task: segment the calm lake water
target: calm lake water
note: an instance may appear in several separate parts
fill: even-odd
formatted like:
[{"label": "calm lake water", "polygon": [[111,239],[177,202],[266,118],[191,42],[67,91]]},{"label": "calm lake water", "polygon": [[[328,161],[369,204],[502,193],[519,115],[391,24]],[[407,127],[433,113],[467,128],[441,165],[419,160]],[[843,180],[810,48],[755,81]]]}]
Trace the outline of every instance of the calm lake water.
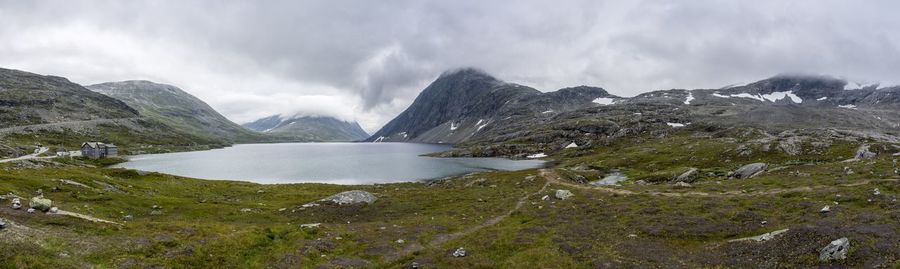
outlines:
[{"label": "calm lake water", "polygon": [[283,143],[281,144],[244,144],[222,149],[177,153],[139,155],[128,157],[129,161],[115,166],[126,168],[164,173],[195,178],[250,181],[264,184],[312,182],[338,184],[366,184],[417,181],[481,171],[498,170],[518,170],[541,167],[544,162],[533,160],[512,160],[497,158],[438,158],[418,156],[423,154],[448,150],[448,145],[400,143]]}]

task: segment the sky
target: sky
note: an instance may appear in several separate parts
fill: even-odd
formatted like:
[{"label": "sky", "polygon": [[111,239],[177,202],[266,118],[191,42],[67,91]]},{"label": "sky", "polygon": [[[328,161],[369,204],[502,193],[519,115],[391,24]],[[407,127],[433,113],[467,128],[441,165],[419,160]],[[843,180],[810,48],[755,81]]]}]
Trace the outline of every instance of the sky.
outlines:
[{"label": "sky", "polygon": [[900,1],[778,0],[736,1],[695,0],[689,1],[649,0],[496,1],[480,0],[314,1],[310,0],[282,1],[40,1],[0,0],[0,67],[64,77],[83,85],[112,81],[140,79],[175,85],[203,100],[230,119],[240,124],[271,115],[322,115],[357,121],[371,133],[408,107],[417,94],[444,71],[464,67],[476,67],[504,80],[548,91],[570,86],[586,85],[602,87],[615,95],[632,96],[642,92],[676,88],[713,88],[754,81],[784,73],[827,75],[863,82],[897,83],[900,79],[900,6]]}]

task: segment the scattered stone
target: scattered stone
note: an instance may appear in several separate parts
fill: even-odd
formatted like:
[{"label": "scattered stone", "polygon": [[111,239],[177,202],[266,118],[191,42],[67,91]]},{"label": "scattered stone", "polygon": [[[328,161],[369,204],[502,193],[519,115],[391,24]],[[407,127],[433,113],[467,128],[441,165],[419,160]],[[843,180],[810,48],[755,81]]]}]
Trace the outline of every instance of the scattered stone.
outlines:
[{"label": "scattered stone", "polygon": [[52,201],[41,196],[36,196],[31,199],[29,203],[29,207],[38,210],[45,212],[51,209],[52,205]]},{"label": "scattered stone", "polygon": [[365,203],[370,204],[374,203],[378,199],[374,195],[368,192],[360,190],[352,190],[339,193],[325,198],[319,201],[325,201],[335,203],[339,205],[354,204]]},{"label": "scattered stone", "polygon": [[241,207],[240,212],[251,212],[254,210],[250,208],[242,208]]},{"label": "scattered stone", "polygon": [[678,182],[674,184],[675,187],[688,188],[692,187],[692,185],[688,183],[684,182]]},{"label": "scattered stone", "polygon": [[4,221],[0,221],[0,230],[5,229],[7,224]]},{"label": "scattered stone", "polygon": [[634,184],[639,185],[647,185],[648,183],[644,180],[638,180],[634,182]]},{"label": "scattered stone", "polygon": [[51,207],[49,210],[50,213],[54,213],[54,214],[59,212],[59,211],[58,207]]},{"label": "scattered stone", "polygon": [[411,269],[417,269],[421,268],[419,263],[415,262],[412,262],[409,267]]},{"label": "scattered stone", "polygon": [[397,245],[398,244],[402,244],[406,242],[402,239],[400,239],[396,240]]},{"label": "scattered stone", "polygon": [[830,206],[824,206],[820,211],[820,213],[827,213],[831,211]]},{"label": "scattered stone", "polygon": [[126,215],[122,218],[124,222],[125,221],[131,221],[133,220],[133,216],[131,215]]},{"label": "scattered stone", "polygon": [[765,241],[767,241],[773,239],[778,235],[786,232],[790,229],[782,229],[784,230],[779,230],[767,233],[761,234],[761,235],[743,238],[728,240],[728,242],[752,241],[760,242]]},{"label": "scattered stone", "polygon": [[750,164],[747,164],[736,170],[734,172],[733,176],[739,179],[746,179],[751,178],[760,174],[765,171],[769,166],[765,163],[754,163]]},{"label": "scattered stone", "polygon": [[467,256],[467,253],[465,249],[461,247],[457,249],[451,254],[455,257],[463,257]]},{"label": "scattered stone", "polygon": [[104,190],[108,192],[121,193],[123,192],[112,184],[100,181],[94,180],[93,182],[103,187]]},{"label": "scattered stone", "polygon": [[877,156],[877,154],[873,152],[869,151],[870,146],[864,144],[859,147],[855,154],[854,159],[859,160],[864,160],[873,158]]},{"label": "scattered stone", "polygon": [[14,209],[18,209],[22,208],[21,199],[19,198],[13,198],[11,206]]},{"label": "scattered stone", "polygon": [[560,200],[565,200],[573,196],[574,196],[574,194],[568,190],[557,190],[555,193],[555,198],[559,199]]},{"label": "scattered stone", "polygon": [[155,204],[150,207],[153,209],[161,209],[161,207]]},{"label": "scattered stone", "polygon": [[282,212],[287,210],[287,208],[281,208],[277,211]]},{"label": "scattered stone", "polygon": [[849,175],[854,174],[854,171],[849,167],[845,167],[843,168],[844,172],[845,175]]},{"label": "scattered stone", "polygon": [[35,211],[35,209],[33,208],[29,208],[25,211],[28,213],[34,213]]},{"label": "scattered stone", "polygon": [[877,188],[875,188],[873,192],[873,195],[877,196],[881,195],[881,193],[879,189]]},{"label": "scattered stone", "polygon": [[687,182],[689,183],[695,181],[697,177],[699,174],[699,169],[695,168],[691,168],[687,170],[687,171],[676,177],[675,181],[680,182]]},{"label": "scattered stone", "polygon": [[635,234],[629,234],[628,237],[631,238],[635,238],[638,236]]},{"label": "scattered stone", "polygon": [[550,196],[548,195],[546,195],[542,197],[541,200],[545,200],[543,201],[549,200]]},{"label": "scattered stone", "polygon": [[826,262],[834,260],[841,260],[846,259],[849,249],[849,239],[845,237],[833,241],[828,245],[821,249],[819,259],[821,261]]},{"label": "scattered stone", "polygon": [[312,229],[319,228],[321,224],[322,223],[312,223],[308,224],[301,224],[300,227],[302,229]]}]

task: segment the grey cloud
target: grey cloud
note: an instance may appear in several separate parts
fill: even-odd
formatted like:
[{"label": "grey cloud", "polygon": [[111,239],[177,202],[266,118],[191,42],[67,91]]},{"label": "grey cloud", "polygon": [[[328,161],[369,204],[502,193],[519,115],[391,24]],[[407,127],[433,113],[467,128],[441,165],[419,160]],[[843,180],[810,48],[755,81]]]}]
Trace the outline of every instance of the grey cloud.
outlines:
[{"label": "grey cloud", "polygon": [[0,66],[65,76],[82,83],[144,78],[175,84],[203,99],[235,121],[248,121],[265,113],[318,113],[360,119],[370,132],[404,109],[424,86],[445,70],[465,66],[478,67],[504,79],[547,91],[580,84],[601,86],[617,94],[627,96],[650,90],[674,88],[709,88],[753,80],[785,72],[827,74],[868,81],[900,82],[895,73],[900,67],[900,18],[890,12],[900,9],[900,2],[892,1],[672,1],[656,0],[634,1],[473,1],[221,1],[216,3],[195,1],[28,1],[0,0]]}]

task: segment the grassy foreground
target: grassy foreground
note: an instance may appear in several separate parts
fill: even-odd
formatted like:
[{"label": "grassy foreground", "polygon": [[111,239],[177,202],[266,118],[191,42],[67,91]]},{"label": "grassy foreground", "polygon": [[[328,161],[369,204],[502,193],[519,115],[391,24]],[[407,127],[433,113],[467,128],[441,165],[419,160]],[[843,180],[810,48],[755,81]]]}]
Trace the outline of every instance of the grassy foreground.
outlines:
[{"label": "grassy foreground", "polygon": [[[0,232],[0,263],[9,268],[149,268],[402,268],[417,264],[423,268],[601,268],[632,267],[810,267],[826,265],[853,267],[900,267],[900,185],[896,180],[892,152],[882,152],[874,159],[852,162],[841,162],[854,154],[855,143],[836,143],[823,153],[793,156],[761,151],[746,155],[726,150],[737,147],[734,141],[673,136],[665,138],[565,150],[550,157],[560,161],[553,167],[542,170],[483,173],[440,180],[435,182],[355,186],[316,184],[264,185],[240,182],[199,180],[154,173],[91,167],[82,163],[42,163],[40,168],[7,163],[0,166],[0,193],[12,193],[29,199],[39,189],[61,209],[124,224],[97,223],[73,217],[12,210],[5,199],[0,215],[9,225]],[[380,199],[375,204],[360,206],[322,206],[302,209],[301,205],[338,192],[355,189],[370,191]],[[851,240],[849,259],[826,263],[817,261],[820,248],[843,236]],[[769,162],[770,171],[751,179],[729,180],[725,174],[748,162]],[[584,183],[614,171],[622,172],[632,178],[615,187],[597,187]],[[699,167],[701,176],[690,187],[676,186],[669,179],[689,167]],[[734,242],[730,240],[783,229],[789,231],[765,242]],[[557,188],[573,191],[574,197],[564,200],[552,198]],[[459,247],[466,248],[467,257],[454,257],[450,254]],[[322,223],[318,228],[301,228],[301,224]],[[819,213],[823,206],[830,206],[831,212]]]}]

